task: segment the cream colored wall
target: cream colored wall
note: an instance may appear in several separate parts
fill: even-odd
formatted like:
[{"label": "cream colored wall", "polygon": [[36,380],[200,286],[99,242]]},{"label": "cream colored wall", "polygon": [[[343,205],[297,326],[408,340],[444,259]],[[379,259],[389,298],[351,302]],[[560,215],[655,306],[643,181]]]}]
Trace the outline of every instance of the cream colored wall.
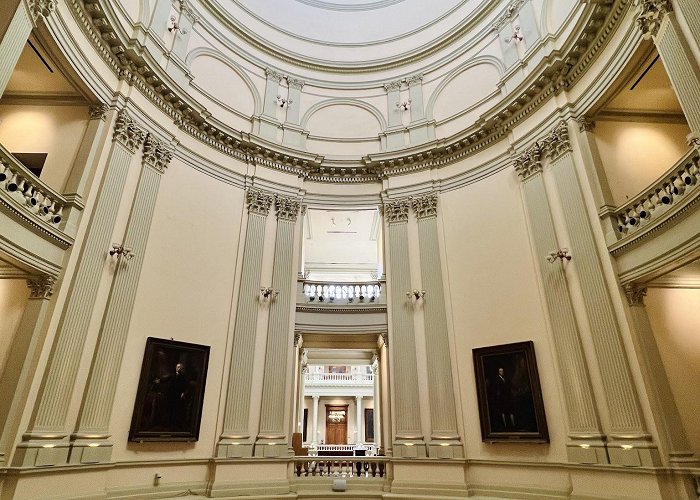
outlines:
[{"label": "cream colored wall", "polygon": [[[466,454],[471,458],[492,459],[565,460],[565,424],[550,338],[539,291],[534,259],[531,253],[524,211],[521,203],[520,186],[513,169],[505,169],[477,183],[444,193],[440,199],[448,273],[446,277],[454,330],[456,371],[463,422]],[[534,344],[551,444],[489,444],[481,442],[481,437],[472,352],[473,348],[525,341],[532,340]]]},{"label": "cream colored wall", "polygon": [[700,396],[700,289],[649,288],[645,301],[647,312],[671,387],[672,392],[691,445],[696,455],[700,455],[700,414],[698,407]]},{"label": "cream colored wall", "polygon": [[29,291],[26,280],[22,279],[0,279],[0,375],[3,373],[12,342],[29,297]]},{"label": "cream colored wall", "polygon": [[686,137],[690,131],[686,124],[598,121],[596,125],[595,132],[596,141],[615,203],[619,206],[645,189],[664,173],[688,151]]},{"label": "cream colored wall", "polygon": [[32,153],[49,153],[40,178],[52,188],[60,192],[63,188],[86,130],[88,121],[88,112],[86,106],[45,106],[23,105],[0,105],[0,143],[11,152]]},{"label": "cream colored wall", "polygon": [[[116,399],[111,424],[115,445],[113,459],[120,460],[210,457],[218,439],[219,399],[225,386],[227,353],[230,340],[228,335],[243,202],[243,190],[223,183],[189,167],[175,158],[161,180],[160,189],[123,360],[119,383],[121,390]],[[137,386],[147,337],[157,337],[211,346],[199,442],[193,443],[134,444],[127,441]]]}]

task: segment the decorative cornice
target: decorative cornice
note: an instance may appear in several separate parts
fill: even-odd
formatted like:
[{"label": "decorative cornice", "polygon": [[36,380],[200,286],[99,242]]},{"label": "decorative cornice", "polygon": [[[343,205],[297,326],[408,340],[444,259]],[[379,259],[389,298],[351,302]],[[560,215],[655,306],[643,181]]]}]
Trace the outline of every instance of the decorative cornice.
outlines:
[{"label": "decorative cornice", "polygon": [[144,166],[148,165],[161,173],[164,173],[173,157],[173,152],[167,147],[165,143],[155,137],[151,134],[148,134],[143,147],[143,153],[142,162]]},{"label": "decorative cornice", "polygon": [[273,69],[268,67],[269,68],[265,68],[265,74],[267,79],[270,80],[274,80],[278,81],[278,82],[284,78],[283,74]]},{"label": "decorative cornice", "polygon": [[542,164],[540,160],[542,152],[540,144],[536,142],[529,148],[514,160],[514,167],[521,181],[524,181],[537,174],[542,172]]},{"label": "decorative cornice", "polygon": [[106,117],[107,112],[109,111],[109,107],[104,104],[97,104],[89,106],[89,116],[90,120],[95,120],[99,119],[104,121]]},{"label": "decorative cornice", "polygon": [[624,286],[624,291],[630,306],[644,306],[644,298],[647,293],[647,287],[648,286],[634,283],[631,283]]},{"label": "decorative cornice", "polygon": [[275,207],[278,219],[295,222],[298,216],[300,207],[300,203],[297,199],[279,195],[275,195]]},{"label": "decorative cornice", "polygon": [[668,13],[673,11],[672,0],[635,0],[635,4],[638,9],[638,16],[636,21],[639,28],[642,32],[645,39],[648,39],[657,35],[662,22],[664,18]]},{"label": "decorative cornice", "polygon": [[123,145],[133,153],[144,143],[147,133],[137,126],[133,121],[126,110],[120,110],[117,117],[114,130],[114,136],[113,140],[117,141]]},{"label": "decorative cornice", "polygon": [[394,91],[398,91],[400,88],[403,80],[399,80],[395,81],[386,83],[383,85],[384,89],[388,92]]},{"label": "decorative cornice", "polygon": [[580,132],[593,132],[595,128],[595,122],[591,119],[585,116],[582,116],[576,119],[577,123],[578,123]]},{"label": "decorative cornice", "polygon": [[402,199],[400,200],[385,202],[383,206],[383,215],[390,224],[393,223],[407,222],[409,214],[409,199]]},{"label": "decorative cornice", "polygon": [[37,299],[49,299],[53,294],[56,281],[54,277],[46,275],[41,275],[41,276],[29,278],[27,280],[27,285],[30,290],[30,298]]},{"label": "decorative cornice", "polygon": [[492,30],[498,31],[509,22],[516,16],[520,8],[524,4],[524,0],[515,0],[511,2],[505,10],[496,20],[492,25]]},{"label": "decorative cornice", "polygon": [[35,22],[42,20],[46,20],[51,13],[55,11],[57,4],[57,0],[29,0],[28,4],[29,10],[34,21]]},{"label": "decorative cornice", "polygon": [[412,207],[418,219],[422,219],[437,216],[438,197],[437,193],[432,193],[411,199]]},{"label": "decorative cornice", "polygon": [[275,196],[270,193],[254,188],[249,188],[246,193],[246,202],[249,212],[265,216],[267,216]]},{"label": "decorative cornice", "polygon": [[286,79],[290,88],[301,90],[305,84],[303,80],[296,78],[288,76],[287,75]]}]

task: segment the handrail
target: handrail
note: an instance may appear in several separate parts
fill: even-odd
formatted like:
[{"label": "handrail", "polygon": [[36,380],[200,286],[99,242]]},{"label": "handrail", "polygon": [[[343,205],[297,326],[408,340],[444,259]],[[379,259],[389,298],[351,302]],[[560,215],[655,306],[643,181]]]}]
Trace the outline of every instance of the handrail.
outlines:
[{"label": "handrail", "polygon": [[364,383],[371,384],[374,380],[373,374],[361,373],[330,373],[325,372],[321,373],[309,373],[305,374],[305,382],[335,382],[358,383]]},{"label": "handrail", "polygon": [[326,457],[292,457],[293,469],[293,474],[297,477],[302,477],[315,476],[319,477],[370,478],[385,478],[387,475],[387,469],[389,461],[387,457],[345,457],[341,456],[335,457],[328,456]]},{"label": "handrail", "polygon": [[621,238],[636,231],[654,217],[666,211],[675,203],[691,192],[695,190],[700,182],[700,154],[696,149],[692,149],[660,177],[647,189],[615,209],[611,214]]},{"label": "handrail", "polygon": [[309,302],[334,302],[339,301],[351,303],[355,301],[360,302],[374,302],[381,295],[382,289],[381,282],[377,281],[369,282],[357,282],[335,283],[305,280],[303,284],[303,292]]},{"label": "handrail", "polygon": [[5,192],[25,209],[27,213],[58,228],[63,218],[62,211],[67,202],[63,196],[48,186],[22,164],[4,147],[0,144],[0,190]]}]

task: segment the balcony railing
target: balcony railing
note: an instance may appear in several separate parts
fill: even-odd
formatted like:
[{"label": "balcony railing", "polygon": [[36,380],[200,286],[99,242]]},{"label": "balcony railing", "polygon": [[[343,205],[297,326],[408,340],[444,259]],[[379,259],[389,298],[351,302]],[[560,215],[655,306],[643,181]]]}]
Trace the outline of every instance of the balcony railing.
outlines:
[{"label": "balcony railing", "polygon": [[617,229],[621,238],[638,231],[653,219],[658,217],[680,202],[692,192],[696,191],[700,182],[700,157],[697,151],[693,149],[688,153],[648,189],[616,209],[612,215],[613,219],[617,224]]},{"label": "balcony railing", "polygon": [[364,478],[384,478],[386,475],[387,463],[388,461],[386,457],[321,457],[311,460],[307,457],[293,457],[294,475],[297,477],[309,477]]},{"label": "balcony railing", "polygon": [[305,374],[305,383],[314,385],[317,384],[322,385],[326,384],[333,385],[372,385],[374,381],[374,377],[373,374],[360,373],[327,373],[309,373]]},{"label": "balcony railing", "polygon": [[63,209],[66,203],[64,197],[47,186],[37,177],[8,152],[4,147],[0,145],[0,191],[15,202],[15,206],[20,210],[22,214],[32,219],[44,221],[57,229],[63,218]]},{"label": "balcony railing", "polygon": [[308,302],[325,303],[373,303],[378,301],[382,292],[382,288],[379,282],[363,283],[339,283],[315,282],[305,281],[303,287],[303,292]]}]

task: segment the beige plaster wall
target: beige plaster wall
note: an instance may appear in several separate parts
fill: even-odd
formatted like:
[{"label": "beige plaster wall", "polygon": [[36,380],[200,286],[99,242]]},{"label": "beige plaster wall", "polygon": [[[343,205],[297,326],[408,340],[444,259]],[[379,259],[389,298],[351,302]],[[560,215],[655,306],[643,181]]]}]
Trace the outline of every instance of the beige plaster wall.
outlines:
[{"label": "beige plaster wall", "polygon": [[0,375],[3,373],[12,342],[29,297],[29,291],[26,280],[22,279],[0,279]]},{"label": "beige plaster wall", "polygon": [[700,396],[700,334],[700,289],[662,288],[650,288],[645,299],[646,308],[676,404],[689,439],[694,452],[700,455],[700,413],[697,408]]}]

